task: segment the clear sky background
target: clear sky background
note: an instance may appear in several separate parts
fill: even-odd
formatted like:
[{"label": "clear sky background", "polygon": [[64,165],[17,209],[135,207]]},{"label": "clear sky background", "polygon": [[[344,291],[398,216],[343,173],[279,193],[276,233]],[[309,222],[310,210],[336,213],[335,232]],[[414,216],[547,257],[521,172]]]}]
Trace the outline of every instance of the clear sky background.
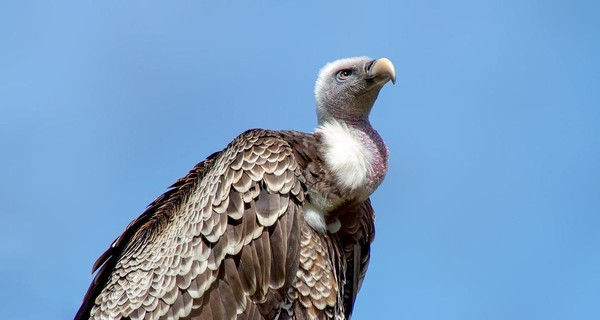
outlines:
[{"label": "clear sky background", "polygon": [[377,212],[377,232],[370,268],[356,306],[354,319],[468,320],[493,319],[600,319],[600,1],[314,1],[90,1],[4,1],[0,6],[0,319],[71,319],[92,279],[89,273],[92,263],[151,201],[198,162],[248,128],[313,130],[315,126],[313,86],[319,68],[330,60],[351,56],[389,57],[397,67],[397,84],[385,86],[370,118],[391,149],[390,168],[385,181],[372,198]]}]

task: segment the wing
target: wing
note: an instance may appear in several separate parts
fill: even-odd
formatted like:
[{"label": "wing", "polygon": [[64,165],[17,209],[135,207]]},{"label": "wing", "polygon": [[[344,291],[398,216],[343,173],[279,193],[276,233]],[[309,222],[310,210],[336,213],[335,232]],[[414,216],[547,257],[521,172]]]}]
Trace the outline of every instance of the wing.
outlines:
[{"label": "wing", "polygon": [[175,183],[172,188],[153,202],[143,214],[129,225],[125,231],[97,261],[93,269],[101,267],[90,287],[75,319],[155,319],[166,317],[173,319],[260,319],[274,317],[298,266],[300,209],[304,200],[302,177],[292,150],[288,143],[275,132],[260,130],[250,130],[239,136],[223,150],[197,165],[189,174]]},{"label": "wing", "polygon": [[360,289],[366,273],[370,257],[370,245],[374,241],[375,233],[375,228],[374,223],[375,215],[369,198],[367,200],[352,207],[338,217],[341,223],[341,228],[338,232],[342,250],[345,256],[346,262],[344,293],[344,307],[346,319],[350,319],[357,294]]}]

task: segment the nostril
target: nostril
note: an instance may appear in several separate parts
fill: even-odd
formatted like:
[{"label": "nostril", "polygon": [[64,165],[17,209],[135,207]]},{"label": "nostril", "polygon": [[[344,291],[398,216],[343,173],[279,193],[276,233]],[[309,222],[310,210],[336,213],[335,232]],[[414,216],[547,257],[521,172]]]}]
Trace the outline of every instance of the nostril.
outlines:
[{"label": "nostril", "polygon": [[376,61],[377,60],[372,60],[365,64],[365,72],[369,72],[373,65]]}]

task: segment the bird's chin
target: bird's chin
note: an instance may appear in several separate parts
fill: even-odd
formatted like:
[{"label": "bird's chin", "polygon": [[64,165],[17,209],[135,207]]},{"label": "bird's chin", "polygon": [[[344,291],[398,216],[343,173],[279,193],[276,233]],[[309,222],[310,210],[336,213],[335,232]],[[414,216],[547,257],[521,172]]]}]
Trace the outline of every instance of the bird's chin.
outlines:
[{"label": "bird's chin", "polygon": [[368,86],[377,87],[381,88],[382,87],[386,84],[392,80],[392,78],[386,75],[384,76],[379,76],[371,78],[366,79]]},{"label": "bird's chin", "polygon": [[373,78],[365,79],[366,84],[361,95],[363,95],[375,92],[379,92],[383,86],[391,80],[389,77],[375,77]]}]

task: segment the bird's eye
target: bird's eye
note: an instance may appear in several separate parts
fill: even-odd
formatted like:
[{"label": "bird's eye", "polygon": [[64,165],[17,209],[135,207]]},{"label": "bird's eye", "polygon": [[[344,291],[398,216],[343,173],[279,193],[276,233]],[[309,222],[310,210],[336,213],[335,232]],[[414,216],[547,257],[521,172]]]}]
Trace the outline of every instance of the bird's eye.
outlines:
[{"label": "bird's eye", "polygon": [[352,70],[348,69],[344,69],[339,71],[336,76],[338,80],[343,81],[350,77],[352,74]]}]

